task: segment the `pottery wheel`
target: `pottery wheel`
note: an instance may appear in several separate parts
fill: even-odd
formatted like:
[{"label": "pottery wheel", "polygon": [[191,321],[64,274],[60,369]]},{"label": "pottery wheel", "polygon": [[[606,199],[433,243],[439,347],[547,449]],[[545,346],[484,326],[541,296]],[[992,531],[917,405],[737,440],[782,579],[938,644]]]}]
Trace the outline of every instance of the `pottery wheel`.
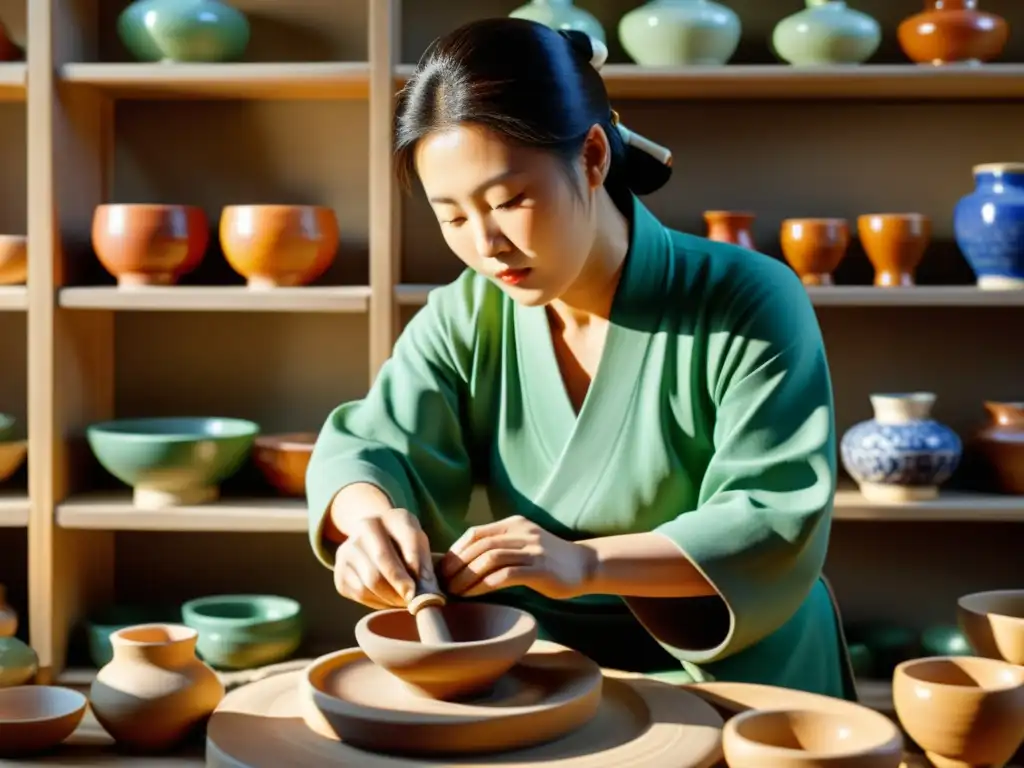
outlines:
[{"label": "pottery wheel", "polygon": [[[303,721],[304,707],[312,706],[301,696],[304,674],[293,672],[267,678],[230,692],[210,718],[207,731],[206,766],[210,768],[305,768],[309,766],[349,768],[424,768],[442,766],[529,768],[708,768],[721,760],[721,729],[724,722],[714,709],[690,692],[639,676],[605,672],[598,711],[588,722],[560,739],[536,746],[485,755],[439,758],[394,756],[371,752],[318,735]],[[391,738],[397,741],[400,732],[396,727]]]}]

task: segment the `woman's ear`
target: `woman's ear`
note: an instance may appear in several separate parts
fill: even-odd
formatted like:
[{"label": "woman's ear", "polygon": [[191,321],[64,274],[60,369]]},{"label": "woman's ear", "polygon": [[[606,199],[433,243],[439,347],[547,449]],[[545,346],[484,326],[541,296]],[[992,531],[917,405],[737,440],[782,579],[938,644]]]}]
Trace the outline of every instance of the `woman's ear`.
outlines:
[{"label": "woman's ear", "polygon": [[582,154],[583,170],[588,186],[593,190],[602,186],[610,170],[611,158],[611,149],[608,137],[604,130],[599,124],[595,124],[590,129],[584,142]]}]

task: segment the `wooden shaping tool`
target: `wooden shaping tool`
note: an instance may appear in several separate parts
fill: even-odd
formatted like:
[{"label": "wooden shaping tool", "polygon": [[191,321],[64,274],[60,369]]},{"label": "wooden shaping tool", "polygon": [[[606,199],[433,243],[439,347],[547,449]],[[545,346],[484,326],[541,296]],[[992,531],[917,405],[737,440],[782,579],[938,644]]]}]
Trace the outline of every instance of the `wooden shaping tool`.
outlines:
[{"label": "wooden shaping tool", "polygon": [[416,594],[408,605],[409,612],[414,616],[421,643],[436,645],[441,644],[449,644],[453,642],[452,637],[444,617],[442,609],[446,604],[446,598],[440,591],[432,580],[416,579]]}]

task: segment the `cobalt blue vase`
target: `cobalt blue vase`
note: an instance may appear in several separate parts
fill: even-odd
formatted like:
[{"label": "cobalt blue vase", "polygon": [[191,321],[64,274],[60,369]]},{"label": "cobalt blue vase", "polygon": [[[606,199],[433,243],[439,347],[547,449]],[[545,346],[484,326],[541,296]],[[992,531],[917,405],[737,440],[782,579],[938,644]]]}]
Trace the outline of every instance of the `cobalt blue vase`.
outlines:
[{"label": "cobalt blue vase", "polygon": [[953,430],[931,418],[931,410],[936,399],[934,393],[919,393],[870,395],[875,418],[855,424],[843,436],[840,443],[841,460],[846,470],[857,483],[865,499],[883,503],[899,503],[932,499],[938,495],[938,488],[949,479],[959,464],[962,453],[962,441]]},{"label": "cobalt blue vase", "polygon": [[984,289],[1024,289],[1024,163],[1001,163],[974,166],[975,189],[958,201],[954,213],[954,230],[957,243],[976,276],[978,287]]}]

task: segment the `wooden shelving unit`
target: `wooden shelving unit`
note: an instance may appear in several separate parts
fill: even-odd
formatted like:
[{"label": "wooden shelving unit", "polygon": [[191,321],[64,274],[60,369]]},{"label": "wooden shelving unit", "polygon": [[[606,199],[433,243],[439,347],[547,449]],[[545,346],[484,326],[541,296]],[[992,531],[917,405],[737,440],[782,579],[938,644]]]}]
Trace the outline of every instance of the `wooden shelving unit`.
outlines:
[{"label": "wooden shelving unit", "polygon": [[[351,624],[361,611],[340,601],[302,534],[307,520],[302,501],[272,498],[249,469],[232,479],[220,503],[157,514],[137,510],[88,454],[80,439],[88,423],[116,416],[203,414],[255,418],[268,433],[318,428],[332,406],[364,394],[403,326],[435,287],[459,271],[419,193],[401,200],[393,183],[390,138],[394,91],[432,38],[469,18],[507,14],[520,0],[406,2],[395,0],[237,0],[256,22],[247,62],[227,65],[151,65],[128,62],[113,29],[123,0],[0,0],[0,17],[27,41],[27,62],[0,64],[0,232],[28,232],[31,264],[28,287],[0,289],[0,407],[27,423],[30,442],[28,489],[12,488],[0,497],[0,536],[27,552],[26,575],[0,557],[0,580],[22,581],[30,639],[49,678],[68,668],[70,631],[93,610],[109,602],[174,601],[220,591],[269,591],[292,595],[307,606],[312,642],[337,646],[351,641]],[[967,436],[982,420],[981,400],[1024,398],[1011,332],[1024,319],[1024,292],[979,292],[952,240],[952,206],[971,188],[974,163],[1023,160],[1024,43],[1015,39],[998,66],[940,69],[906,64],[894,43],[896,22],[919,9],[917,0],[859,1],[887,30],[877,65],[798,70],[773,63],[764,42],[776,21],[797,8],[792,3],[729,0],[744,22],[745,38],[735,65],[719,68],[650,71],[630,64],[615,40],[616,23],[635,0],[579,1],[601,19],[609,33],[608,87],[626,124],[675,149],[676,177],[645,203],[671,227],[702,234],[703,209],[752,209],[759,249],[779,257],[778,228],[782,218],[915,210],[932,216],[935,239],[913,290],[875,289],[860,246],[854,243],[833,288],[811,291],[831,359],[839,430],[870,416],[870,392],[926,388],[939,394],[936,416]],[[890,618],[916,627],[951,619],[956,595],[973,590],[1020,584],[1019,545],[1024,499],[980,494],[955,483],[938,501],[898,506],[873,505],[845,486],[838,494],[828,571],[847,619]],[[93,209],[107,201],[197,203],[215,223],[223,206],[239,202],[297,202],[330,205],[338,215],[344,239],[336,265],[314,288],[250,292],[221,260],[214,237],[204,265],[180,286],[142,291],[118,290],[96,262],[88,243]],[[1015,0],[990,0],[989,7],[1024,29],[1024,11]]]}]

